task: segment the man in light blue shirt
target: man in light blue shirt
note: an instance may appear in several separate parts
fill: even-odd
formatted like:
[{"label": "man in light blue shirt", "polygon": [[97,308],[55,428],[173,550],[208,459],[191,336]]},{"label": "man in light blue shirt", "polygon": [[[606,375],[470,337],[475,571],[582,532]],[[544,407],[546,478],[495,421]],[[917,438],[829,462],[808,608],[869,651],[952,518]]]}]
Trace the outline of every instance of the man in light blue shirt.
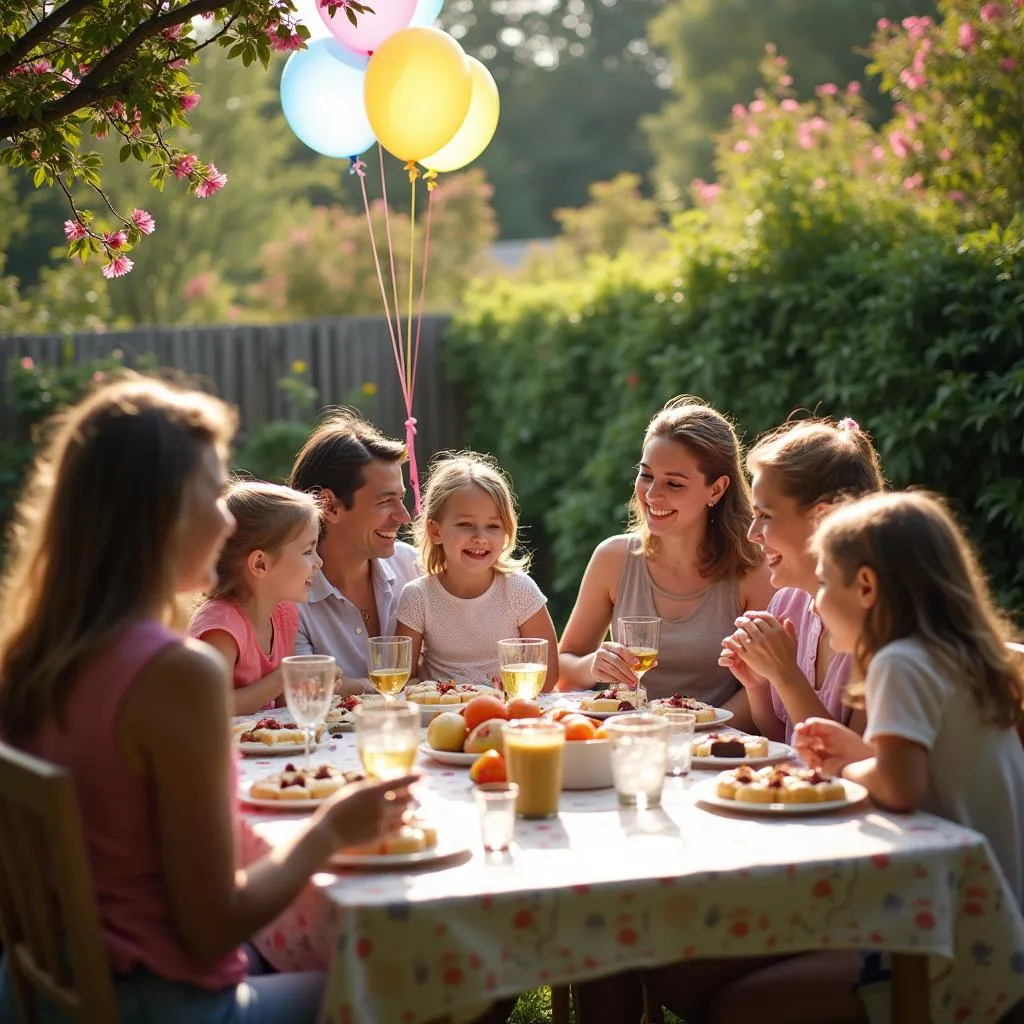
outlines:
[{"label": "man in light blue shirt", "polygon": [[324,564],[311,585],[309,603],[299,606],[300,621],[295,654],[323,653],[333,655],[345,679],[344,692],[373,692],[367,677],[367,637],[395,633],[398,602],[405,583],[422,574],[414,547],[397,540],[397,532],[411,520],[404,504],[405,485],[402,467],[408,456],[403,443],[386,438],[380,431],[350,411],[340,412],[319,425],[297,456],[288,482],[293,488],[318,494],[323,515],[318,552]]}]

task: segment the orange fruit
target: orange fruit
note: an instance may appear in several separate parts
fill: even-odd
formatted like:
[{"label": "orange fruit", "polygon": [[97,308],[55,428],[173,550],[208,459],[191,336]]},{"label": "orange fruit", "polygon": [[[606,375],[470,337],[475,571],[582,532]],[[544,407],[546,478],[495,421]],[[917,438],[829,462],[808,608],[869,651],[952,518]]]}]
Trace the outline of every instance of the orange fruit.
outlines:
[{"label": "orange fruit", "polygon": [[484,722],[493,719],[508,719],[509,715],[505,705],[500,699],[489,695],[478,695],[465,704],[463,708],[463,715],[467,728],[471,731]]},{"label": "orange fruit", "polygon": [[482,754],[472,765],[470,771],[470,777],[473,782],[478,784],[507,782],[506,768],[503,755],[500,751],[492,749]]},{"label": "orange fruit", "polygon": [[593,739],[608,740],[608,735],[602,723],[601,727],[598,727],[594,735]]},{"label": "orange fruit", "polygon": [[568,716],[579,714],[571,707],[556,707],[549,712],[549,717],[556,722],[560,722]]},{"label": "orange fruit", "polygon": [[573,741],[590,740],[595,738],[596,730],[594,723],[583,715],[568,715],[561,721],[565,729],[565,737],[567,741]]},{"label": "orange fruit", "polygon": [[535,701],[524,699],[512,699],[506,706],[509,719],[532,718],[538,718],[542,716],[542,709]]}]

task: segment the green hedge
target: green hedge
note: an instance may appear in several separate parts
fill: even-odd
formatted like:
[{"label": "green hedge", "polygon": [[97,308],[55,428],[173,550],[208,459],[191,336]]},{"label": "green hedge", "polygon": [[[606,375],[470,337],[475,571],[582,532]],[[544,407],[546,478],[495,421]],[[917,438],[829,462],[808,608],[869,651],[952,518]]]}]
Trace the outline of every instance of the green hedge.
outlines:
[{"label": "green hedge", "polygon": [[781,204],[741,237],[713,239],[683,217],[677,225],[674,255],[659,266],[643,267],[628,258],[596,263],[576,279],[539,285],[492,285],[469,300],[447,336],[448,371],[461,386],[467,404],[465,443],[494,453],[512,475],[521,503],[527,541],[538,552],[537,575],[548,591],[557,620],[567,616],[593,546],[622,526],[645,424],[665,399],[679,393],[697,394],[736,419],[747,443],[798,408],[857,419],[875,437],[893,486],[925,485],[950,497],[968,525],[1003,601],[1017,614],[1024,605],[1024,268],[1021,245],[994,239],[964,247],[925,221],[880,210]]}]

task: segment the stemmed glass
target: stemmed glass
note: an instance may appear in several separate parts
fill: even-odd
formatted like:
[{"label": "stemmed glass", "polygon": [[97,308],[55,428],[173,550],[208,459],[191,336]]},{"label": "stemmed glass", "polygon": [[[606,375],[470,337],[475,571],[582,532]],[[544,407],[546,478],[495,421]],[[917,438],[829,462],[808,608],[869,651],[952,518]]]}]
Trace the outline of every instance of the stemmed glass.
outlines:
[{"label": "stemmed glass", "polygon": [[634,670],[637,679],[636,690],[637,697],[636,704],[638,710],[646,705],[646,690],[641,687],[641,679],[657,660],[660,638],[661,619],[657,617],[623,617],[618,619],[618,643],[626,647],[637,660]]},{"label": "stemmed glass", "polygon": [[404,688],[410,676],[412,667],[412,642],[410,637],[402,636],[382,636],[368,639],[368,675],[371,683],[387,702],[393,701]]},{"label": "stemmed glass", "polygon": [[327,655],[301,655],[285,657],[281,661],[284,684],[283,688],[287,706],[297,725],[303,729],[305,742],[305,766],[310,768],[310,746],[315,731],[324,723],[329,712],[334,692],[335,674],[335,658]]},{"label": "stemmed glass", "polygon": [[513,638],[498,641],[499,665],[502,684],[507,700],[520,699],[535,700],[543,689],[546,679],[548,660],[548,641],[544,639]]}]

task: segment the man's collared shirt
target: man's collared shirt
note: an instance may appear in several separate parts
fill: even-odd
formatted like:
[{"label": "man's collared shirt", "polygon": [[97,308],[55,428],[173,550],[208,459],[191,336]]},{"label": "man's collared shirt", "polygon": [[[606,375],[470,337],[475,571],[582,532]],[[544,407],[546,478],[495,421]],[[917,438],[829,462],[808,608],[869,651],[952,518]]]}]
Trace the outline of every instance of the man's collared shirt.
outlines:
[{"label": "man's collared shirt", "polygon": [[[299,627],[295,645],[295,654],[328,654],[334,656],[338,667],[346,678],[367,678],[367,645],[368,631],[360,609],[341,594],[319,570],[313,581],[308,603],[299,605]],[[396,627],[398,603],[405,584],[423,574],[417,560],[417,552],[411,545],[398,541],[394,555],[387,559],[371,559],[372,582],[383,636],[393,635]]]}]

